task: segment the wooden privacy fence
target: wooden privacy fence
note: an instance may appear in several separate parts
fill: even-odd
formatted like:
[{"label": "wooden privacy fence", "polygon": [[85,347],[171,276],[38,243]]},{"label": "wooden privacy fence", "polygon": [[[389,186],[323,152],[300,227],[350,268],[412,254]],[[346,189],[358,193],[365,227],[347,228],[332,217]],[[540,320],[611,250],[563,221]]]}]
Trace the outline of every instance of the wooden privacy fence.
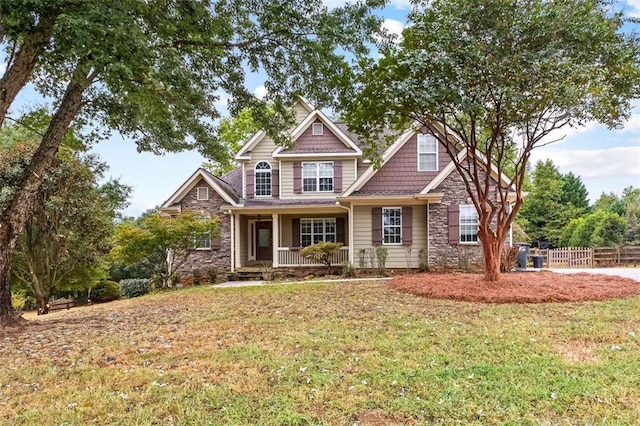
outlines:
[{"label": "wooden privacy fence", "polygon": [[585,268],[615,266],[633,266],[640,265],[640,246],[622,246],[618,247],[600,247],[594,248],[572,247],[568,247],[552,249],[538,249],[534,248],[530,249],[529,256],[535,255],[539,255],[543,256],[543,266],[551,268],[565,267],[570,268]]}]

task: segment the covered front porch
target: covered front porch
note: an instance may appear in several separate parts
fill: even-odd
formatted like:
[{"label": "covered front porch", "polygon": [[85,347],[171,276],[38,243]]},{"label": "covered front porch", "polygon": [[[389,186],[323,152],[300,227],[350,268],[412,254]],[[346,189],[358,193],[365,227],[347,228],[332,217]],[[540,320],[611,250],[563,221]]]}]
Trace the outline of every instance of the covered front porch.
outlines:
[{"label": "covered front porch", "polygon": [[300,252],[303,247],[322,241],[340,242],[344,244],[333,260],[333,265],[343,265],[353,260],[348,238],[349,234],[349,219],[348,210],[335,205],[328,207],[324,206],[311,209],[251,210],[247,209],[232,211],[232,239],[231,243],[233,252],[231,269],[253,266],[262,267],[268,265],[274,268],[285,267],[320,266],[319,264],[301,256]]}]

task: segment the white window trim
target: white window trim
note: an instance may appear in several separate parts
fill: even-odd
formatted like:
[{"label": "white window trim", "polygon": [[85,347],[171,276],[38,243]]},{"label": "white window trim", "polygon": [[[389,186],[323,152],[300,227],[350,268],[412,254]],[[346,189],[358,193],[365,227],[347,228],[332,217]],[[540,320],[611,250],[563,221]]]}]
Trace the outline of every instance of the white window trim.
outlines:
[{"label": "white window trim", "polygon": [[[273,173],[272,175],[273,168],[270,162],[264,160],[260,160],[254,167],[254,197],[258,198],[265,197],[272,197],[273,180]],[[257,179],[258,177],[258,173],[267,173],[266,169],[257,169],[257,166],[262,163],[266,163],[269,167],[268,172],[270,176],[270,183],[268,191],[268,194],[262,194],[258,195],[258,183]]]},{"label": "white window trim", "polygon": [[[463,245],[479,245],[479,240],[477,236],[477,228],[479,225],[479,216],[473,204],[468,204],[464,205],[459,205],[459,243]],[[473,209],[476,213],[476,233],[475,235],[476,241],[462,241],[463,232],[463,226],[462,219],[463,217],[462,212],[463,208],[468,208],[466,207]],[[465,226],[469,226],[466,223]],[[464,234],[467,235],[469,234]]]},{"label": "white window trim", "polygon": [[[421,133],[417,137],[417,169],[419,171],[438,171],[439,167],[438,161],[439,157],[439,150],[438,146],[439,144],[437,139],[433,135]],[[420,147],[421,137],[431,137],[435,139],[435,152],[421,152]],[[420,162],[420,158],[421,154],[430,155],[435,155],[435,167],[433,170],[427,169],[421,169]]]},{"label": "white window trim", "polygon": [[[209,200],[209,187],[206,186],[196,187],[196,192],[197,200],[200,201],[205,201]],[[201,195],[201,190],[205,189],[205,194],[206,194],[203,198]]]},{"label": "white window trim", "polygon": [[[302,245],[303,231],[302,233],[303,222],[311,222],[311,243],[313,245],[314,235],[321,235],[314,232],[314,221],[323,221],[323,233],[322,231],[323,242],[326,242],[326,235],[333,235],[334,237],[334,242],[337,241],[337,219],[334,217],[329,217],[327,218],[301,218],[300,221],[300,242],[299,240],[300,247],[305,247]],[[326,221],[333,221],[334,226],[334,230],[333,234],[329,233],[329,234],[326,233]]]},{"label": "white window trim", "polygon": [[[335,177],[334,161],[318,161],[316,162],[302,162],[301,166],[302,168],[301,172],[302,184],[302,193],[334,193]],[[331,164],[332,174],[331,178],[332,182],[331,189],[327,190],[320,190],[320,169],[319,164]],[[316,164],[316,176],[315,174],[316,186],[315,184],[316,190],[314,191],[309,191],[304,189],[304,182],[305,178],[304,171],[306,164]],[[311,179],[311,177],[306,177],[306,179]]]},{"label": "white window trim", "polygon": [[313,124],[312,122],[312,135],[315,136],[322,136],[323,134],[324,127],[323,123],[314,122]]},{"label": "white window trim", "polygon": [[[381,216],[382,226],[382,245],[387,246],[398,246],[402,245],[402,207],[383,207]],[[387,225],[395,228],[399,228],[400,234],[400,241],[397,243],[389,243],[385,242],[385,226],[384,222],[385,210],[399,210],[400,214],[400,225]]]}]

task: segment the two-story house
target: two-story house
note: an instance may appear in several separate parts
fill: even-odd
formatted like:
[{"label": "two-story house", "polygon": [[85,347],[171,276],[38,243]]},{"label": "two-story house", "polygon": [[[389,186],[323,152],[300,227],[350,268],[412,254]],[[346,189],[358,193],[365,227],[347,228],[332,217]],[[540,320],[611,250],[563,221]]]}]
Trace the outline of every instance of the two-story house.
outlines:
[{"label": "two-story house", "polygon": [[[348,131],[345,124],[334,122],[302,98],[293,106],[298,123],[290,134],[293,144],[290,149],[279,146],[263,131],[258,131],[235,156],[240,166],[224,176],[218,177],[200,168],[161,206],[163,214],[179,214],[184,208],[200,212],[207,216],[219,215],[221,222],[221,236],[215,239],[199,238],[196,251],[184,269],[215,267],[231,272],[245,266],[270,262],[274,268],[312,265],[299,255],[300,248],[323,240],[344,243],[335,264],[350,262],[357,265],[363,253],[382,246],[387,249],[386,268],[416,268],[422,260],[432,268],[446,262],[451,264],[464,257],[465,262],[480,263],[482,254],[477,237],[478,215],[467,194],[463,181],[438,139],[420,130],[411,130],[395,136],[395,142],[383,153],[381,166],[377,169],[367,162],[358,144],[358,137]],[[501,178],[492,172],[492,179]]]}]

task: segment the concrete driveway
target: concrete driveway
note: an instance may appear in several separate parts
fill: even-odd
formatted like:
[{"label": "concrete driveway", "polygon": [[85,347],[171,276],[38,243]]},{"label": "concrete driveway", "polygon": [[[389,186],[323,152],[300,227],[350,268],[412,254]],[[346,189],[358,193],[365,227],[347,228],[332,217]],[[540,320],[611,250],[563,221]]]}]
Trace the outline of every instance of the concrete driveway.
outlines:
[{"label": "concrete driveway", "polygon": [[555,273],[582,273],[580,272],[595,274],[601,274],[618,276],[626,278],[630,278],[640,282],[640,268],[592,268],[576,269],[573,268],[569,269],[547,269]]}]

